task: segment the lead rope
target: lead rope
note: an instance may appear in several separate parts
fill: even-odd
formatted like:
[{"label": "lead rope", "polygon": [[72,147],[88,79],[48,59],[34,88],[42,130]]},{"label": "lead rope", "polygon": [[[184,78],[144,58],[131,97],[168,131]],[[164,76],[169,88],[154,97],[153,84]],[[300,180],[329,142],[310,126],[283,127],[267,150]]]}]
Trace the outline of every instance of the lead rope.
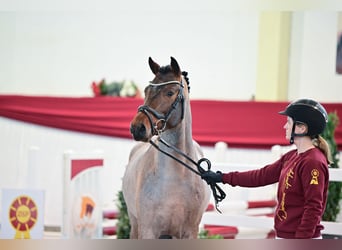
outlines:
[{"label": "lead rope", "polygon": [[[193,168],[184,162],[167,152],[161,149],[156,143],[151,140],[149,141],[151,145],[155,147],[158,150],[176,161],[184,166],[191,171],[200,176],[201,176],[201,174],[207,171],[210,171],[211,166],[211,162],[206,158],[202,158],[197,161],[199,162],[196,162],[177,148],[169,144],[158,135],[158,140],[169,148],[173,149],[175,151],[179,154],[186,158],[188,160],[193,164],[197,166],[197,170]],[[222,201],[226,196],[225,192],[219,187],[217,183],[211,182],[213,183],[208,183],[212,191],[215,202],[215,206],[216,210],[220,213],[222,213],[218,208],[218,203]],[[206,162],[208,166],[208,170],[206,170],[199,165],[203,162]]]}]

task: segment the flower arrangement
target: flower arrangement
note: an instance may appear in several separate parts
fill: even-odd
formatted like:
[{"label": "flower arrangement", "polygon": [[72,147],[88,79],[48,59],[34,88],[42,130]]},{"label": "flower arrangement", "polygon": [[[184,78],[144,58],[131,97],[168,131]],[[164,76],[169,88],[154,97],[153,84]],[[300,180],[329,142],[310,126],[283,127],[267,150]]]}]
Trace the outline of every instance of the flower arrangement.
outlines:
[{"label": "flower arrangement", "polygon": [[102,96],[109,96],[126,97],[130,97],[139,98],[142,96],[138,87],[133,81],[129,81],[125,80],[120,82],[116,82],[116,81],[109,83],[108,84],[104,78],[101,81],[97,82],[92,82],[91,86],[93,93],[95,97]]}]

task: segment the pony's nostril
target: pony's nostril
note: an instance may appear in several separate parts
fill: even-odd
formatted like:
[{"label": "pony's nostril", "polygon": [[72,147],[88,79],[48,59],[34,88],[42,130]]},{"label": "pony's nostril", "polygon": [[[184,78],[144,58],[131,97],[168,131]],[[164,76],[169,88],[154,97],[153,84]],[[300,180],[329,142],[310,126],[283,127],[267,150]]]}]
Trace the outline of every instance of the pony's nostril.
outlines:
[{"label": "pony's nostril", "polygon": [[138,134],[142,137],[144,137],[146,134],[146,129],[144,125],[145,124],[140,124],[137,129],[138,129]]},{"label": "pony's nostril", "polygon": [[136,126],[131,126],[130,129],[131,134],[133,135],[134,139],[138,141],[144,139],[146,135],[146,129],[144,125],[145,124],[140,124]]}]

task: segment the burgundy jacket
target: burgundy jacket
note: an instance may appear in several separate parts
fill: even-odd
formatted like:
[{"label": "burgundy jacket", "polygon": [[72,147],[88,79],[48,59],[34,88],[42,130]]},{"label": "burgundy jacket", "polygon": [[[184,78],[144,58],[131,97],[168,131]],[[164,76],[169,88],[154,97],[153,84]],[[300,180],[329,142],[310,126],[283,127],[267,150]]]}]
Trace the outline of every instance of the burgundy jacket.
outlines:
[{"label": "burgundy jacket", "polygon": [[278,203],[275,213],[274,224],[277,236],[283,238],[313,238],[321,236],[320,232],[323,228],[320,222],[325,209],[327,197],[327,192],[329,181],[328,163],[324,154],[317,147],[297,155],[297,150],[293,150],[285,154],[277,161],[260,169],[243,172],[232,172],[223,174],[223,182],[233,186],[250,187],[254,187],[263,186],[279,182],[277,195]]}]

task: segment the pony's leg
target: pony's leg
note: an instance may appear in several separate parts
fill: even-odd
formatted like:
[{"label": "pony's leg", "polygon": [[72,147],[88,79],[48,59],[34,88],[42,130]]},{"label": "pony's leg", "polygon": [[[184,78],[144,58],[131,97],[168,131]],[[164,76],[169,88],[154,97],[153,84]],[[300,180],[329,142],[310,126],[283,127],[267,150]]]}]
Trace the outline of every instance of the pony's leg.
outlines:
[{"label": "pony's leg", "polygon": [[138,233],[138,239],[159,239],[157,238],[161,235],[160,234],[159,232],[158,235],[157,235],[154,229],[154,225],[153,224],[150,220],[146,221],[139,220],[138,222],[139,226]]},{"label": "pony's leg", "polygon": [[185,232],[184,231],[182,236],[181,234],[181,238],[184,239],[196,239],[198,238],[198,234],[199,232],[198,227],[194,227],[192,228],[188,228]]},{"label": "pony's leg", "polygon": [[199,234],[198,227],[196,227],[189,236],[189,239],[197,239],[198,237],[198,232]]},{"label": "pony's leg", "polygon": [[147,227],[143,228],[140,228],[138,235],[138,238],[141,239],[158,239],[159,236],[156,236],[150,228],[146,228]]},{"label": "pony's leg", "polygon": [[138,239],[138,232],[137,228],[138,228],[136,224],[132,224],[131,226],[130,235],[130,239]]},{"label": "pony's leg", "polygon": [[130,239],[137,239],[138,237],[138,228],[137,219],[133,216],[130,214],[129,213],[130,227],[131,225],[130,234]]}]

